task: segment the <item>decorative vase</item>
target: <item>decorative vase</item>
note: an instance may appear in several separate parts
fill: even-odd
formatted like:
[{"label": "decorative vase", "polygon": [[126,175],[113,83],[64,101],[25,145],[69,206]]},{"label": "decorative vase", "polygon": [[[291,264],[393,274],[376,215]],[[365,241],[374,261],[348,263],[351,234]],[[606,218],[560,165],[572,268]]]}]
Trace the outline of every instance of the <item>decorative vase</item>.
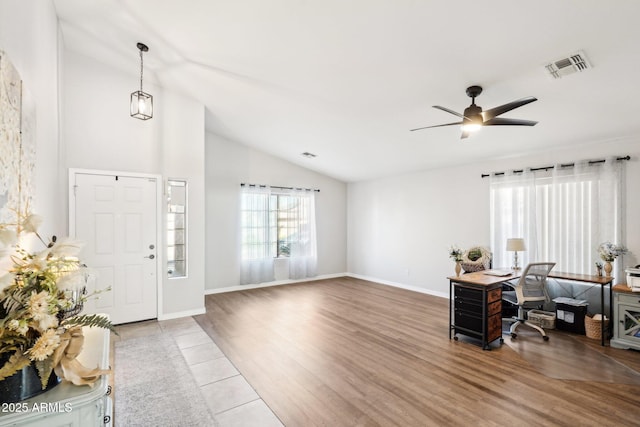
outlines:
[{"label": "decorative vase", "polygon": [[[14,403],[31,398],[47,391],[59,384],[59,379],[53,371],[45,388],[43,390],[38,372],[33,363],[15,373],[15,374],[0,381],[0,403]],[[11,354],[5,353],[0,356],[0,366],[4,366]]]},{"label": "decorative vase", "polygon": [[461,263],[460,261],[456,261],[455,270],[456,276],[460,276],[461,270]]},{"label": "decorative vase", "polygon": [[611,262],[607,261],[606,261],[604,265],[605,276],[610,277],[611,275],[612,270],[612,266]]}]

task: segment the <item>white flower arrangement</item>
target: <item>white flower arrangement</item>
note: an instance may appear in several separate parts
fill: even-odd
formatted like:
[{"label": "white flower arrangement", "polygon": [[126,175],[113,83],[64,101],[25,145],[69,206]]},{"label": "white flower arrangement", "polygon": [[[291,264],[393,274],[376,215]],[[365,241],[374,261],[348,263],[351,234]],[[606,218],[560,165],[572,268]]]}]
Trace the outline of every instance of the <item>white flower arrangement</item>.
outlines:
[{"label": "white flower arrangement", "polygon": [[[89,298],[84,287],[87,277],[88,269],[76,258],[83,245],[69,238],[57,239],[54,235],[48,243],[41,238],[37,231],[43,219],[37,215],[16,212],[16,223],[0,223],[0,251],[2,258],[8,258],[10,267],[0,277],[0,354],[6,361],[0,368],[0,382],[33,363],[37,370],[44,389],[53,370],[61,360],[63,335],[73,328],[84,326],[95,326],[114,330],[107,317],[97,315],[80,315],[83,303]],[[35,234],[46,247],[43,251],[32,253],[21,246],[20,241],[25,234]]]},{"label": "white flower arrangement", "polygon": [[628,249],[623,246],[624,245],[619,245],[613,244],[609,242],[604,242],[599,245],[598,249],[598,253],[601,259],[606,262],[613,262],[617,257],[622,255],[628,252]]},{"label": "white flower arrangement", "polygon": [[449,257],[455,261],[455,262],[459,262],[462,261],[463,251],[456,245],[452,245],[449,249]]}]

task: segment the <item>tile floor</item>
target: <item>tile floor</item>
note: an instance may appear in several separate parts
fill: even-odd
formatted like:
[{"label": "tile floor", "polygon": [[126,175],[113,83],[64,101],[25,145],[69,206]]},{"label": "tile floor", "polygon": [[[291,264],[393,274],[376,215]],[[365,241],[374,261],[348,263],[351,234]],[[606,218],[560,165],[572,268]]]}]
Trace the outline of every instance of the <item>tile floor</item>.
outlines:
[{"label": "tile floor", "polygon": [[[153,334],[168,334],[173,337],[193,375],[211,412],[221,427],[250,427],[254,426],[267,427],[275,427],[283,425],[251,386],[213,341],[202,329],[192,317],[163,321],[150,321],[118,326],[118,336],[113,335],[112,342]],[[114,420],[117,426],[117,400],[115,404]],[[111,362],[117,371],[117,359]]]}]

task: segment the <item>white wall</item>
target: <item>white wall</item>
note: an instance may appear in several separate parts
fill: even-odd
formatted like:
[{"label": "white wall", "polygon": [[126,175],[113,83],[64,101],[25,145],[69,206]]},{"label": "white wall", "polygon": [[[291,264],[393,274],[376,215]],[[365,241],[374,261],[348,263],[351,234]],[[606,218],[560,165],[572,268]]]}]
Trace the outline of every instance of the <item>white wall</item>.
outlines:
[{"label": "white wall", "polygon": [[178,312],[185,313],[203,308],[204,300],[205,270],[206,260],[205,251],[205,224],[206,220],[205,207],[205,132],[204,108],[202,104],[165,91],[161,97],[165,116],[172,119],[163,121],[163,148],[162,152],[163,164],[162,172],[166,178],[187,180],[187,277],[169,279],[165,278],[164,291],[165,312]]},{"label": "white wall", "polygon": [[[60,167],[163,175],[163,188],[168,177],[186,179],[188,183],[188,270],[188,278],[168,280],[162,267],[161,286],[162,305],[160,319],[204,312],[204,276],[205,253],[203,232],[204,219],[204,106],[198,102],[145,82],[145,89],[154,96],[154,117],[146,122],[129,116],[129,96],[138,83],[135,68],[129,75],[96,60],[65,50],[64,57],[62,139],[65,143],[65,158]],[[166,266],[166,252],[158,250],[158,262]],[[161,224],[166,224],[166,213],[162,208]],[[162,249],[165,246],[166,233],[162,233]]]},{"label": "white wall", "polygon": [[0,1],[0,49],[7,53],[22,78],[26,97],[30,98],[35,107],[35,135],[36,145],[35,194],[33,210],[44,217],[44,222],[40,231],[43,236],[60,235],[66,233],[66,204],[58,197],[60,191],[67,183],[61,181],[59,171],[59,124],[58,105],[59,99],[58,88],[59,84],[58,59],[58,23],[53,6],[50,1],[26,0]]},{"label": "white wall", "polygon": [[640,145],[637,138],[591,144],[553,152],[538,153],[504,160],[434,170],[377,180],[348,184],[348,271],[353,274],[413,288],[448,297],[448,282],[446,278],[454,273],[454,264],[448,257],[448,249],[453,243],[465,248],[475,245],[489,246],[489,180],[480,178],[482,173],[549,165],[587,159],[596,159],[614,155],[631,155],[632,159],[626,163],[626,243],[632,253],[623,258],[626,265],[638,265],[640,256],[640,207]]},{"label": "white wall", "polygon": [[228,140],[214,134],[206,133],[206,251],[207,255],[206,272],[206,289],[210,290],[237,286],[240,278],[238,225],[239,213],[239,192],[241,183],[264,184],[282,186],[290,186],[321,189],[316,195],[316,210],[318,253],[318,275],[343,274],[346,270],[346,184],[344,183]]}]

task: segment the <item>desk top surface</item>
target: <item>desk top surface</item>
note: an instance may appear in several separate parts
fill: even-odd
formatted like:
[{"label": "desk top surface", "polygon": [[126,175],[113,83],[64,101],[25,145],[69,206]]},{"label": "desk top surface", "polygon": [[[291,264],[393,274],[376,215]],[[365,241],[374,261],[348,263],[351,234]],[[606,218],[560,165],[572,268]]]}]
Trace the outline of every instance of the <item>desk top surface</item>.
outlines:
[{"label": "desk top surface", "polygon": [[488,286],[501,283],[518,278],[520,274],[512,274],[505,276],[495,276],[487,274],[482,271],[468,273],[458,276],[451,276],[447,278],[453,282],[460,283],[464,283],[484,286]]},{"label": "desk top surface", "polygon": [[591,283],[605,285],[610,283],[615,279],[611,276],[603,276],[580,274],[561,272],[556,272],[552,270],[547,277],[550,278],[578,281]]},{"label": "desk top surface", "polygon": [[[519,278],[521,275],[523,270],[519,270],[507,276],[495,276],[489,275],[481,271],[463,274],[459,276],[452,276],[446,278],[450,280],[459,283],[464,283],[487,286],[508,281]],[[611,284],[614,278],[610,276],[602,276],[581,274],[551,271],[547,277],[557,279],[584,282],[603,285]]]}]

